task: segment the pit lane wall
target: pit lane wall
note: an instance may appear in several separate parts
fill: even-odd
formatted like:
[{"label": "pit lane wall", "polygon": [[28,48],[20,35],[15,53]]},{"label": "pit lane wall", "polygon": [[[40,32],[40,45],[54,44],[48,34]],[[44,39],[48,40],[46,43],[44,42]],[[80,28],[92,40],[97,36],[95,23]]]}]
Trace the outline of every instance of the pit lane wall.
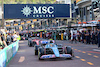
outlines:
[{"label": "pit lane wall", "polygon": [[11,44],[7,47],[6,47],[2,50],[0,52],[0,67],[6,67],[13,57],[14,57],[18,50],[19,46],[19,40],[17,40],[17,41]]}]

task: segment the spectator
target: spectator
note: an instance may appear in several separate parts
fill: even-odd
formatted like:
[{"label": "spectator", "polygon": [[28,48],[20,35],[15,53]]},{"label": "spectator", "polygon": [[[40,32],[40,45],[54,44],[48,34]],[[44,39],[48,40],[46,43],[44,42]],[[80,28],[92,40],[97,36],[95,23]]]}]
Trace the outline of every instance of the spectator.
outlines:
[{"label": "spectator", "polygon": [[17,36],[16,32],[13,36],[15,38],[13,40],[14,42],[17,41],[18,36]]},{"label": "spectator", "polygon": [[30,36],[31,38],[31,33],[30,32],[27,34],[29,38]]},{"label": "spectator", "polygon": [[12,33],[11,36],[11,42],[13,42],[14,37]]},{"label": "spectator", "polygon": [[3,47],[3,42],[1,40],[1,33],[0,35],[0,49],[3,49],[4,45]]},{"label": "spectator", "polygon": [[83,30],[81,36],[82,34],[82,41],[84,44],[85,40],[85,32]]},{"label": "spectator", "polygon": [[61,41],[61,30],[59,33],[59,38]]},{"label": "spectator", "polygon": [[99,43],[98,42],[98,30],[96,30],[95,35],[95,44]]},{"label": "spectator", "polygon": [[57,39],[60,40],[59,33],[57,33]]},{"label": "spectator", "polygon": [[46,34],[46,38],[48,38],[49,34],[47,32]]},{"label": "spectator", "polygon": [[10,46],[11,40],[11,38],[10,33],[8,33],[6,42],[8,46],[9,44]]},{"label": "spectator", "polygon": [[64,31],[64,40],[66,40],[66,35],[67,35],[66,31]]},{"label": "spectator", "polygon": [[2,34],[0,35],[1,39],[2,43],[3,42],[2,46],[5,47],[7,47],[7,43],[6,45],[4,34]]},{"label": "spectator", "polygon": [[88,41],[90,45],[91,39],[91,34],[92,36],[91,31],[92,30],[87,31],[89,32],[89,36]]},{"label": "spectator", "polygon": [[92,39],[92,43],[94,46],[95,42],[95,35],[94,30],[91,37]]},{"label": "spectator", "polygon": [[86,37],[86,44],[90,43],[89,42],[89,32],[87,30],[85,35]]},{"label": "spectator", "polygon": [[76,35],[74,31],[73,33],[72,42],[72,44],[74,40],[75,42],[75,44],[77,40],[76,39]]},{"label": "spectator", "polygon": [[98,49],[100,46],[100,28],[98,31]]},{"label": "spectator", "polygon": [[68,36],[68,40],[72,39],[71,38],[71,32],[69,30]]},{"label": "spectator", "polygon": [[81,39],[80,40],[81,34],[78,30],[77,32],[77,36],[79,43]]}]

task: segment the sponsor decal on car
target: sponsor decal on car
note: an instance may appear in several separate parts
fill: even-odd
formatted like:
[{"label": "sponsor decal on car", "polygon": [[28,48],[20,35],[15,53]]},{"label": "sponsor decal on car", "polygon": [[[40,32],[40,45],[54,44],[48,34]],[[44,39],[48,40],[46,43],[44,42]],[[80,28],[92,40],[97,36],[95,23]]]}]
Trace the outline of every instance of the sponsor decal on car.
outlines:
[{"label": "sponsor decal on car", "polygon": [[47,58],[55,58],[55,55],[44,55],[40,57],[44,59]]},{"label": "sponsor decal on car", "polygon": [[60,54],[60,57],[71,57],[71,55],[69,54]]}]

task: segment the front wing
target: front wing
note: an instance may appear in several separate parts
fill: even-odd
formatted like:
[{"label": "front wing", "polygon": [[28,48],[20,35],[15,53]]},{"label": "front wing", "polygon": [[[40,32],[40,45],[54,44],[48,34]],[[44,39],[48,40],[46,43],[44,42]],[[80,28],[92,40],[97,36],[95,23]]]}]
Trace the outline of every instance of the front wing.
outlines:
[{"label": "front wing", "polygon": [[[53,58],[57,58],[54,54],[49,54],[51,55],[43,55],[39,58],[42,59],[46,59]],[[58,58],[71,58],[72,56],[69,54],[60,54]]]}]

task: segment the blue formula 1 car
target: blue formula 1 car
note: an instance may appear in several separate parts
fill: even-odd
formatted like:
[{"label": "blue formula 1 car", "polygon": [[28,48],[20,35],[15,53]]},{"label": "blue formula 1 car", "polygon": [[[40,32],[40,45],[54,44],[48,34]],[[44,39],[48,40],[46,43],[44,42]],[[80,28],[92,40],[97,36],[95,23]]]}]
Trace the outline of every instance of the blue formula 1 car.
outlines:
[{"label": "blue formula 1 car", "polygon": [[38,58],[39,60],[53,58],[65,58],[72,59],[73,56],[74,58],[74,54],[72,48],[69,46],[65,46],[65,47],[62,45],[61,44],[57,45],[53,43],[49,43],[47,44],[41,44],[43,45],[39,47],[38,50]]}]

